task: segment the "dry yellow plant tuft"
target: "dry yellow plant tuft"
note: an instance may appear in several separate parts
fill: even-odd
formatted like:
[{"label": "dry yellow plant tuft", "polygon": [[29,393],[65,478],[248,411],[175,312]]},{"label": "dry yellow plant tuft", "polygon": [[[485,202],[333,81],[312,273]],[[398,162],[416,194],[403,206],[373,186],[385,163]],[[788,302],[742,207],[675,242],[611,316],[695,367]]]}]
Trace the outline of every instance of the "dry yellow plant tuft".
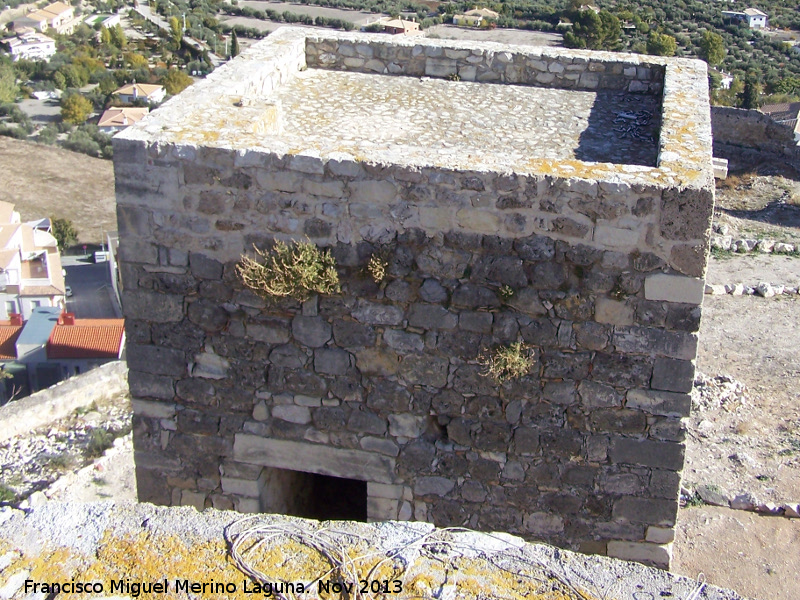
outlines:
[{"label": "dry yellow plant tuft", "polygon": [[325,294],[334,294],[340,292],[340,282],[335,266],[335,260],[328,250],[323,251],[310,242],[293,242],[289,245],[278,240],[271,250],[264,251],[255,247],[256,258],[243,256],[237,267],[237,273],[248,288],[265,298],[278,297],[291,297],[299,301],[304,301],[314,293]]}]

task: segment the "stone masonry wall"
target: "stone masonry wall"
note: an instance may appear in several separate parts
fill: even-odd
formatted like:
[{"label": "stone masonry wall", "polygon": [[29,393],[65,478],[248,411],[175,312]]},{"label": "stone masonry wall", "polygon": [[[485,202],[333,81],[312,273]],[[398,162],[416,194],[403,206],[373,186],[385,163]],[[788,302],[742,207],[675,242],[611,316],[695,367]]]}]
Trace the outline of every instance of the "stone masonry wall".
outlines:
[{"label": "stone masonry wall", "polygon": [[459,80],[544,86],[554,88],[588,90],[616,90],[638,93],[658,94],[662,91],[665,66],[657,64],[614,62],[603,61],[606,55],[597,54],[595,60],[582,56],[569,56],[543,48],[514,48],[498,49],[479,47],[469,49],[436,45],[426,47],[413,38],[368,44],[358,37],[314,35],[306,38],[306,60],[309,68],[326,68],[335,70],[410,76],[455,77]]},{"label": "stone masonry wall", "polygon": [[[676,513],[692,382],[714,189],[712,185],[669,187],[634,177],[603,181],[549,174],[521,174],[385,164],[344,156],[330,157],[137,139],[154,122],[115,138],[115,166],[130,387],[132,391],[138,490],[142,501],[258,511],[266,507],[266,481],[276,479],[274,468],[367,480],[369,520],[418,520],[509,532],[571,548],[668,566]],[[234,270],[241,254],[278,240],[305,239],[333,251],[342,281],[342,294],[308,300],[266,302],[243,287]],[[478,354],[521,339],[534,348],[534,366],[526,377],[499,385],[485,375]],[[364,271],[374,252],[389,258],[388,279],[377,285]],[[710,182],[710,147],[700,172]],[[501,285],[514,289],[510,299],[500,297]]]},{"label": "stone masonry wall", "polygon": [[712,107],[711,112],[715,155],[733,160],[752,159],[753,152],[772,154],[791,160],[800,160],[800,153],[794,131],[787,126],[777,123],[773,119],[757,110],[738,109],[729,107]]}]

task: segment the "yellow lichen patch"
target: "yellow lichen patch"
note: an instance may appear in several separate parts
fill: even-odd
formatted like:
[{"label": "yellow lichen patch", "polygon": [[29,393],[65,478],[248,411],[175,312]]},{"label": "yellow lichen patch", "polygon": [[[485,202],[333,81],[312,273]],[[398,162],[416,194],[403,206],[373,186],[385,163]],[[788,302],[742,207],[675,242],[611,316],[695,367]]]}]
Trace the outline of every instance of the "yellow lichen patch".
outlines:
[{"label": "yellow lichen patch", "polygon": [[250,566],[269,575],[276,580],[296,582],[303,581],[311,581],[317,578],[325,576],[332,568],[329,562],[314,549],[293,540],[287,540],[277,544],[260,548],[248,554],[246,548],[242,553],[248,560]]},{"label": "yellow lichen patch", "polygon": [[420,571],[407,579],[407,591],[428,597],[439,596],[439,590],[451,585],[456,600],[463,599],[488,598],[522,600],[593,600],[592,596],[534,567],[518,570],[500,568],[487,559],[461,557],[442,562],[426,560],[425,568],[421,570],[420,565],[414,565],[412,571]]}]

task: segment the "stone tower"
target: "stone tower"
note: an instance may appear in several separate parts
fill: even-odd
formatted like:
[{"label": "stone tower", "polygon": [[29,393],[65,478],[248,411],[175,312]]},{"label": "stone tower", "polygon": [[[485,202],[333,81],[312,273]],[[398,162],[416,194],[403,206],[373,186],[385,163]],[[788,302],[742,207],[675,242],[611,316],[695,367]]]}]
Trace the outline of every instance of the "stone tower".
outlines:
[{"label": "stone tower", "polygon": [[[122,282],[139,491],[141,501],[332,517],[414,520],[508,532],[566,547],[668,566],[684,455],[684,423],[690,400],[714,193],[705,63],[688,60],[283,28],[114,139]],[[244,287],[235,270],[241,256],[273,242],[307,239],[334,255],[343,287],[340,294],[267,301]],[[522,340],[533,359],[526,375],[500,383],[487,376],[481,357]],[[387,276],[378,283],[364,271],[370,258],[386,260]]]}]

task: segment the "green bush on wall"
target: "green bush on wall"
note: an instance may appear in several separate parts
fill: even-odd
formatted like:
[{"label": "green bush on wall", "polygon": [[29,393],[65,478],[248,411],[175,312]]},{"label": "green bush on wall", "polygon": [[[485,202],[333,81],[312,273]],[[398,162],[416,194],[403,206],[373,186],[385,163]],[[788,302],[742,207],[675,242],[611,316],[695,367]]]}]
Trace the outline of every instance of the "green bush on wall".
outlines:
[{"label": "green bush on wall", "polygon": [[290,297],[303,302],[313,294],[334,294],[340,291],[339,277],[335,267],[335,260],[328,250],[322,251],[310,242],[293,242],[289,245],[278,241],[271,250],[263,251],[254,247],[256,258],[243,256],[237,267],[237,272],[244,285],[260,296],[267,298],[282,297]]}]

